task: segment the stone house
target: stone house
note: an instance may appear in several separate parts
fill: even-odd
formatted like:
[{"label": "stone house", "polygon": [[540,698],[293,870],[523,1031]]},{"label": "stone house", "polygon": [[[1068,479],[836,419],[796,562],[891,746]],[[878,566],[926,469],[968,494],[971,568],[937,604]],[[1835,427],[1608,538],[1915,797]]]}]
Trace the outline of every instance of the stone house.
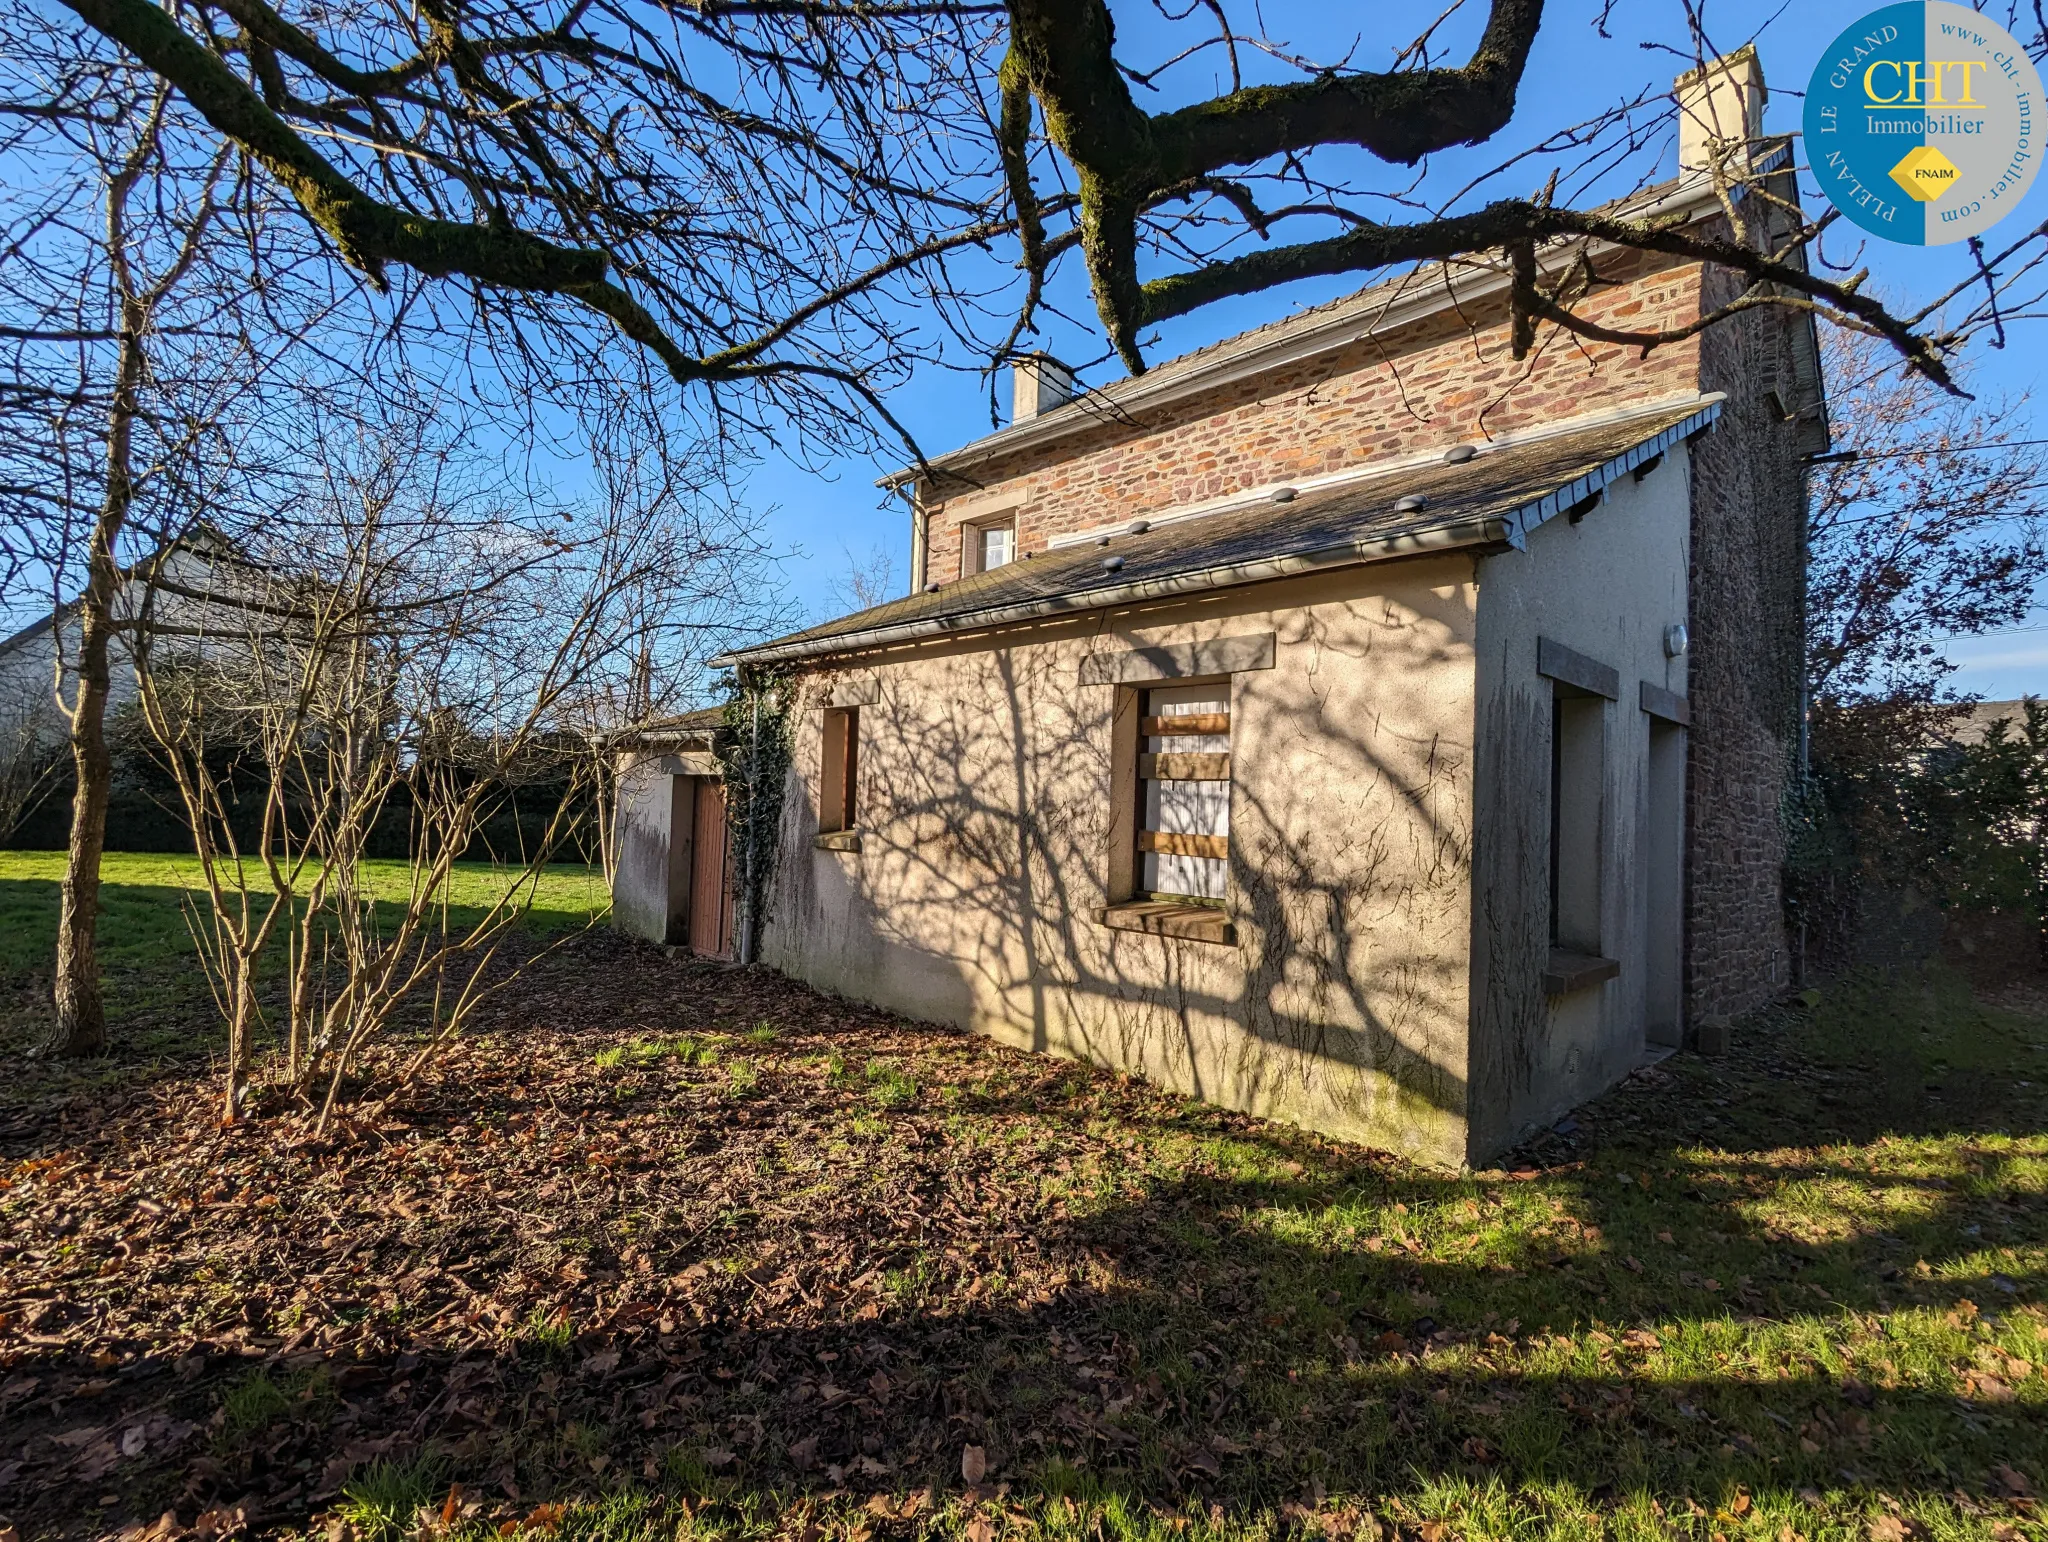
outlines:
[{"label": "stone house", "polygon": [[[1028,1047],[1120,1067],[1211,1101],[1450,1163],[1479,1162],[1624,1075],[1658,1047],[1715,1039],[1789,983],[1779,892],[1780,806],[1800,721],[1804,459],[1828,443],[1815,336],[1798,312],[1759,309],[1648,354],[1543,330],[1530,358],[1510,357],[1506,273],[1481,257],[1405,276],[1077,396],[1050,361],[1019,367],[1013,423],[898,479],[913,508],[911,595],[730,656],[741,670],[794,670],[801,707],[760,959],[821,988]],[[1582,310],[1619,328],[1680,326],[1738,290],[1732,275],[1661,257],[1593,250],[1604,279]],[[1789,145],[1759,138],[1762,77],[1746,53],[1692,90],[1747,127],[1755,170],[1778,199],[1797,199]],[[1724,219],[1698,124],[1681,126],[1681,175],[1622,206],[1706,225]]]}]

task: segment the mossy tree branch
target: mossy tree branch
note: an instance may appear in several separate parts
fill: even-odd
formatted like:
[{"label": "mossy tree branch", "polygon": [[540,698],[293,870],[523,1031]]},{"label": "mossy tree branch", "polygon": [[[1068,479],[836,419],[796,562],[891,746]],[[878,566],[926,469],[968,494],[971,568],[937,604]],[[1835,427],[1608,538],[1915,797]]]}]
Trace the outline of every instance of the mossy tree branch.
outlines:
[{"label": "mossy tree branch", "polygon": [[[963,59],[918,48],[977,8],[885,3],[846,10],[836,31],[817,7],[728,7],[669,8],[636,0],[498,0],[488,5],[422,0],[407,14],[334,13],[274,0],[214,0],[197,12],[157,0],[65,0],[70,10],[170,85],[224,142],[245,152],[282,186],[342,260],[382,291],[388,265],[531,298],[544,327],[595,313],[681,382],[779,382],[785,399],[825,432],[866,433],[870,369],[900,367],[906,330],[870,297],[915,268],[1012,231],[996,189],[946,177],[959,135],[946,115],[978,105],[957,88]],[[720,50],[738,69],[724,100],[694,80],[704,48]],[[512,350],[533,358],[510,308],[479,293],[487,326],[510,322]],[[804,382],[841,383],[861,407],[835,405]],[[768,16],[736,32],[722,18]]]},{"label": "mossy tree branch", "polygon": [[[385,264],[396,261],[435,278],[461,274],[492,285],[604,298],[608,260],[602,252],[563,247],[509,226],[461,223],[427,217],[374,200],[324,159],[219,58],[148,0],[65,0],[65,5],[102,34],[122,44],[179,91],[215,130],[244,148],[291,193],[308,217],[333,240],[342,257],[381,289]],[[606,298],[608,316],[630,315],[632,302],[619,303]]]},{"label": "mossy tree branch", "polygon": [[1541,20],[1542,0],[1494,0],[1486,29],[1470,60],[1462,68],[1336,75],[1293,85],[1251,87],[1156,117],[1138,107],[1114,58],[1114,25],[1106,0],[1010,0],[1013,53],[1042,109],[1046,134],[1074,166],[1079,180],[1081,242],[1098,307],[1111,341],[1131,370],[1145,368],[1135,340],[1151,306],[1137,273],[1137,218],[1163,195],[1224,169],[1331,143],[1359,144],[1387,160],[1411,164],[1434,149],[1489,138],[1511,117],[1521,75]]},{"label": "mossy tree branch", "polygon": [[1670,334],[1606,329],[1574,316],[1560,296],[1544,293],[1537,281],[1536,249],[1543,243],[1573,238],[1722,266],[1746,276],[1755,291],[1725,313],[1755,307],[1769,290],[1783,290],[1848,326],[1888,341],[1912,368],[1944,387],[1951,383],[1941,338],[1925,336],[1855,285],[1820,278],[1785,257],[1684,227],[1672,219],[1626,219],[1521,200],[1501,200],[1469,214],[1402,225],[1366,224],[1328,240],[1283,246],[1144,283],[1142,320],[1149,324],[1185,314],[1219,299],[1255,292],[1289,281],[1503,249],[1511,253],[1519,312],[1564,325],[1586,337],[1652,347],[1694,334],[1697,325]]},{"label": "mossy tree branch", "polygon": [[[1153,116],[1140,109],[1114,53],[1115,31],[1108,0],[1010,0],[1013,69],[1024,76],[1043,113],[1044,134],[1075,169],[1081,203],[1075,229],[1107,336],[1133,373],[1145,368],[1137,340],[1141,329],[1223,300],[1299,280],[1489,253],[1507,253],[1516,353],[1533,346],[1535,321],[1549,321],[1585,337],[1650,348],[1688,337],[1738,312],[1769,303],[1813,312],[1888,343],[1912,371],[1953,390],[1946,359],[1959,334],[1923,331],[1930,312],[1901,317],[1861,290],[1861,274],[1837,281],[1810,272],[1805,252],[1826,225],[1805,220],[1784,196],[1731,160],[1717,176],[1729,214],[1720,225],[1689,224],[1677,217],[1632,218],[1555,206],[1549,198],[1499,200],[1476,210],[1394,225],[1345,210],[1340,195],[1270,213],[1261,210],[1244,182],[1218,173],[1276,160],[1306,181],[1296,157],[1326,145],[1360,146],[1388,163],[1413,164],[1439,148],[1485,141],[1507,126],[1543,15],[1542,0],[1492,0],[1482,35],[1462,66],[1349,73],[1326,69],[1297,84],[1250,86]],[[1633,331],[1607,327],[1578,315],[1571,285],[1546,286],[1538,278],[1542,249],[1565,242],[1646,252],[1725,267],[1747,281],[1740,298],[1676,329]],[[1138,256],[1160,205],[1200,193],[1224,202],[1262,242],[1284,214],[1317,214],[1351,222],[1340,235],[1205,261],[1183,272],[1141,281]],[[1740,209],[1773,208],[1786,228],[1767,241],[1745,228]],[[1005,165],[1024,164],[1028,148],[1005,135]],[[1015,116],[1005,95],[1005,125]]]}]

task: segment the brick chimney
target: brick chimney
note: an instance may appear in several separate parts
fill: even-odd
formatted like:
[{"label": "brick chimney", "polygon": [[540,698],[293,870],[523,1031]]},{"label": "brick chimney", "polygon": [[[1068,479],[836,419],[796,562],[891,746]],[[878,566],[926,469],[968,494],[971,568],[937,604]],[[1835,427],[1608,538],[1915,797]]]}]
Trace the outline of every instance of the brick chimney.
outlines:
[{"label": "brick chimney", "polygon": [[1679,117],[1679,165],[1681,173],[1714,170],[1717,154],[1726,157],[1730,174],[1747,172],[1752,143],[1760,137],[1767,91],[1761,66],[1754,45],[1746,45],[1733,54],[1717,58],[1679,77],[1674,85]]},{"label": "brick chimney", "polygon": [[1036,353],[1017,356],[1013,361],[1013,423],[1022,423],[1050,411],[1074,397],[1074,380],[1071,371],[1049,355]]}]

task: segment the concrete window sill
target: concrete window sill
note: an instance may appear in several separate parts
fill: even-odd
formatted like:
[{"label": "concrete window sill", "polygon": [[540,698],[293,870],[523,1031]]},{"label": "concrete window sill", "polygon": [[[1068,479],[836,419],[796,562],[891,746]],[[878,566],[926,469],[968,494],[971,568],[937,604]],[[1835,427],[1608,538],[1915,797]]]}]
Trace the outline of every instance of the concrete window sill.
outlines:
[{"label": "concrete window sill", "polygon": [[1163,901],[1133,901],[1096,909],[1093,914],[1097,923],[1110,929],[1146,933],[1225,945],[1235,945],[1235,929],[1225,912],[1212,907]]},{"label": "concrete window sill", "polygon": [[1559,996],[1586,989],[1618,976],[1620,968],[1618,961],[1602,957],[1553,948],[1549,952],[1543,976],[1543,989],[1548,996]]},{"label": "concrete window sill", "polygon": [[857,852],[862,851],[862,840],[860,832],[855,830],[820,833],[814,839],[814,848],[821,850]]}]

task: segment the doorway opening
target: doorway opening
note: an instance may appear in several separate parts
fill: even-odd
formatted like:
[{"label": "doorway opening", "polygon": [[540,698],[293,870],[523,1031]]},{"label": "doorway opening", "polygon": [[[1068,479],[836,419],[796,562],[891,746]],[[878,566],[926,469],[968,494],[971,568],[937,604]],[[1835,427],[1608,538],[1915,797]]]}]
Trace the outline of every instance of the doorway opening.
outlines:
[{"label": "doorway opening", "polygon": [[1645,924],[1645,1035],[1648,1046],[1675,1047],[1682,1045],[1683,875],[1686,729],[1651,716],[1649,726],[1647,825],[1643,845]]}]

